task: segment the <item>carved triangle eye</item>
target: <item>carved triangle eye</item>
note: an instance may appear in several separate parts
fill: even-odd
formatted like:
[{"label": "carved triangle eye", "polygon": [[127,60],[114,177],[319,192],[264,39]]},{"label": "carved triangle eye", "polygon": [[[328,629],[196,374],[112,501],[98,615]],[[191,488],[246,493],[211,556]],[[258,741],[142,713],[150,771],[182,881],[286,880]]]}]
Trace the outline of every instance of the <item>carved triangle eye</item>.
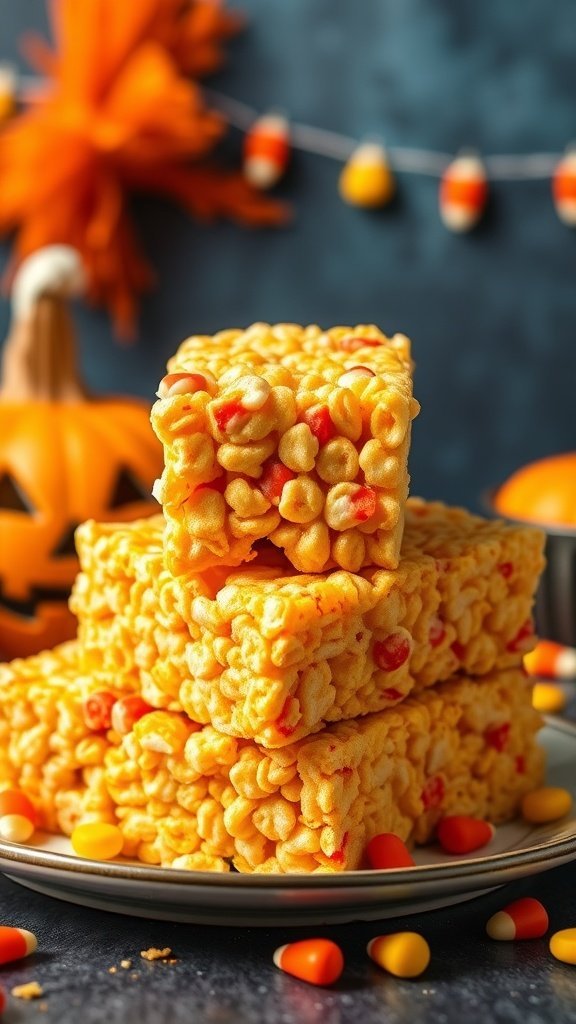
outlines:
[{"label": "carved triangle eye", "polygon": [[30,514],[34,512],[35,508],[33,504],[27,497],[13,478],[8,473],[4,473],[0,478],[0,508],[8,509],[12,511],[24,512]]},{"label": "carved triangle eye", "polygon": [[76,550],[74,538],[76,529],[79,524],[73,523],[65,529],[64,533],[60,537],[56,546],[53,551],[53,557],[65,557],[73,555],[76,555]]},{"label": "carved triangle eye", "polygon": [[115,509],[132,503],[150,499],[150,495],[149,490],[144,487],[127,467],[121,467],[114,488],[109,507],[111,509]]}]

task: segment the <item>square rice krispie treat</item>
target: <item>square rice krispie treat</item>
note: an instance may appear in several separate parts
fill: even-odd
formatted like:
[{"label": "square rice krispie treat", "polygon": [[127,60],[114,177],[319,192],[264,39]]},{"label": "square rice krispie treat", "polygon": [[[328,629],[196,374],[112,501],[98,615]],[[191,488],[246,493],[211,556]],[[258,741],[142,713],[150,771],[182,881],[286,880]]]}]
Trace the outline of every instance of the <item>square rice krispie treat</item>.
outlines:
[{"label": "square rice krispie treat", "polygon": [[394,568],[398,565],[409,477],[407,467],[411,422],[420,408],[412,396],[410,345],[402,334],[389,339],[376,326],[338,327],[325,331],[316,326],[259,324],[246,329],[188,338],[170,362],[168,375],[162,379],[152,415],[153,426],[164,447],[165,470],[155,490],[167,518],[165,550],[168,569],[176,576],[208,568],[219,562],[232,567],[255,557],[258,542],[265,538],[283,550],[293,567],[308,574],[336,566],[355,572],[366,564]]}]

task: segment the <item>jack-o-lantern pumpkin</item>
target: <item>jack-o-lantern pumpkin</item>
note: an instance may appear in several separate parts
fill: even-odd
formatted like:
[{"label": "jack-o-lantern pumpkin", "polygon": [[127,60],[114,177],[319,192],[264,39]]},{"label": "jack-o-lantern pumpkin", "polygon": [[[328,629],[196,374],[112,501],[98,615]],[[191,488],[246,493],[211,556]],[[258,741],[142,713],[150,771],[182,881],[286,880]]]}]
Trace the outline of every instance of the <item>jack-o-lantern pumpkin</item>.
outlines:
[{"label": "jack-o-lantern pumpkin", "polygon": [[78,566],[74,544],[74,527],[87,518],[127,521],[158,510],[149,493],[161,469],[161,452],[149,425],[149,406],[136,399],[124,397],[90,397],[81,381],[76,367],[74,330],[65,299],[83,289],[83,273],[77,252],[65,246],[51,246],[32,255],[20,268],[13,286],[13,323],[4,347],[0,383],[0,657],[25,656],[74,636],[75,621],[66,603]]}]

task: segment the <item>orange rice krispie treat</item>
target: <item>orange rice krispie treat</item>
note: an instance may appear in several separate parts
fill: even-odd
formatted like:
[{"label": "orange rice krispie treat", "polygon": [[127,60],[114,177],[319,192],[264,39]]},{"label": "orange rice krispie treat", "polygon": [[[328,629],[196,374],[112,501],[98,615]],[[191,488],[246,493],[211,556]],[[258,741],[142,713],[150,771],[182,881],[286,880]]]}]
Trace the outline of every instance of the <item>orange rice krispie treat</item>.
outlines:
[{"label": "orange rice krispie treat", "polygon": [[535,642],[530,610],[542,563],[543,534],[528,527],[512,527],[439,504],[408,500],[401,564],[396,570],[365,569],[358,575],[341,570],[321,575],[297,575],[290,565],[265,565],[269,553],[261,551],[257,562],[243,569],[206,571],[175,580],[162,566],[162,520],[117,526],[86,523],[77,533],[83,571],[77,583],[72,605],[80,620],[82,669],[106,685],[111,678],[138,689],[152,706],[185,710],[193,720],[213,725],[222,732],[254,740],[268,747],[280,747],[318,730],[327,722],[351,718],[397,704],[413,690],[430,686],[461,671],[475,676],[518,664]]},{"label": "orange rice krispie treat", "polygon": [[521,669],[491,675],[482,681],[458,678],[383,712],[330,726],[318,734],[279,750],[267,750],[253,743],[222,735],[209,726],[203,728],[174,712],[156,711],[140,719],[118,748],[111,749],[106,758],[105,778],[97,779],[97,788],[104,784],[117,807],[118,822],[125,835],[125,851],[147,862],[189,868],[225,869],[228,857],[239,871],[282,872],[340,871],[361,866],[366,842],[374,835],[386,831],[419,843],[429,840],[440,817],[460,813],[501,822],[514,816],[522,796],[540,783],[544,756],[534,740],[540,721],[531,704],[531,687]]},{"label": "orange rice krispie treat", "polygon": [[168,365],[169,373],[161,382],[152,416],[153,427],[164,446],[165,470],[154,491],[167,517],[165,548],[168,569],[176,576],[217,564],[237,565],[254,557],[256,543],[265,537],[283,550],[295,569],[317,573],[335,565],[354,572],[368,563],[394,569],[398,563],[408,485],[407,462],[411,422],[420,408],[413,398],[409,341],[401,334],[389,339],[374,326],[336,327],[323,332],[318,326],[256,324],[244,331],[227,329],[212,337],[198,335],[185,341]]},{"label": "orange rice krispie treat", "polygon": [[[79,675],[77,644],[72,642],[34,656],[0,665],[0,788],[12,787],[21,788],[35,804],[39,812],[40,826],[50,831],[71,832],[79,815],[85,820],[109,820],[111,803],[104,789],[99,796],[96,775],[102,771],[104,756],[110,745],[106,731],[96,732],[87,725],[84,714],[84,701],[92,686]],[[90,790],[89,783],[94,783],[94,791]]]}]

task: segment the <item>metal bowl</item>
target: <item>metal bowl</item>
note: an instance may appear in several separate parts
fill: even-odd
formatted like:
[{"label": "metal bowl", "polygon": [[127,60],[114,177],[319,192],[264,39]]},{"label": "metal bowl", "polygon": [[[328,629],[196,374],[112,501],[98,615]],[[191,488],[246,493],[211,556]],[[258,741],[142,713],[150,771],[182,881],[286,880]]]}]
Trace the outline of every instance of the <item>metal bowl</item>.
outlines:
[{"label": "metal bowl", "polygon": [[536,598],[535,613],[537,630],[540,636],[564,645],[576,647],[576,529],[541,523],[526,519],[512,519],[504,515],[497,510],[494,503],[498,487],[485,494],[483,502],[490,514],[503,520],[517,525],[538,527],[546,533],[545,557],[547,565],[542,575]]}]

